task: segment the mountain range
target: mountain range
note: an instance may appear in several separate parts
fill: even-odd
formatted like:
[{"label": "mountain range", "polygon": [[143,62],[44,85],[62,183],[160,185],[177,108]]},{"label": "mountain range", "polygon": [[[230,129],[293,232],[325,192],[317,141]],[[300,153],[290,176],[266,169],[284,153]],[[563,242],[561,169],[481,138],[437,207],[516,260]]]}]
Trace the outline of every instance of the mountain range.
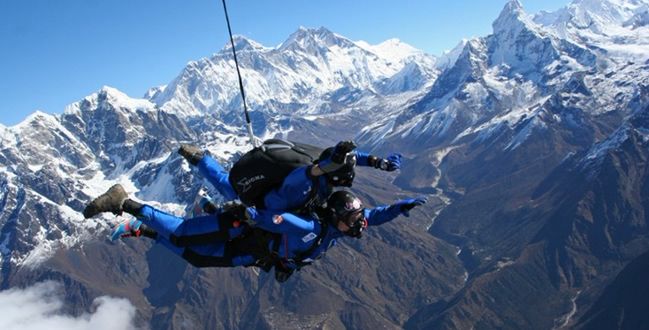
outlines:
[{"label": "mountain range", "polygon": [[180,143],[198,143],[227,165],[251,148],[245,132],[236,73],[229,45],[211,56],[189,63],[171,83],[150,89],[142,98],[132,98],[109,86],[67,107],[60,116],[37,112],[15,127],[0,127],[0,245],[2,289],[30,285],[49,278],[64,284],[67,312],[76,316],[93,309],[93,299],[105,295],[127,298],[137,309],[136,325],[155,328],[456,328],[636,328],[649,323],[641,308],[648,300],[633,289],[643,290],[649,244],[648,218],[649,96],[649,0],[576,0],[558,11],[528,15],[518,0],[507,2],[488,36],[465,40],[438,58],[393,39],[376,45],[350,40],[324,28],[301,28],[273,49],[241,36],[234,38],[254,130],[258,138],[283,137],[328,147],[343,139],[355,139],[361,149],[380,156],[399,150],[405,157],[403,169],[394,175],[359,167],[354,189],[368,205],[382,205],[407,196],[428,195],[429,203],[413,215],[370,230],[362,240],[348,240],[281,286],[270,276],[247,269],[197,269],[143,238],[110,243],[105,238],[115,217],[84,220],[80,212],[90,199],[119,182],[136,198],[182,216],[198,189],[207,183],[175,152]]}]

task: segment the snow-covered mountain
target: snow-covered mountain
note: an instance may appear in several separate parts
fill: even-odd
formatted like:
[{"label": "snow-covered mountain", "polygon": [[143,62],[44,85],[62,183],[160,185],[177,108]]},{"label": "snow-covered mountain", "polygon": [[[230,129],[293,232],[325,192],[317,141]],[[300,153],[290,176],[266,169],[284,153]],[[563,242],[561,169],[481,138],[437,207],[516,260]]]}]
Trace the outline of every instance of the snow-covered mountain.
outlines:
[{"label": "snow-covered mountain", "polygon": [[[626,24],[632,15],[647,10],[643,2],[576,1],[556,13],[542,13],[534,18],[526,14],[518,1],[510,1],[493,24],[493,35],[464,42],[447,57],[440,59],[446,65],[428,94],[405,112],[392,114],[365,128],[360,140],[376,146],[387,138],[402,141],[422,138],[440,146],[462,142],[470,136],[481,141],[505,127],[513,128],[524,121],[533,125],[541,124],[540,119],[532,120],[552,97],[562,94],[564,103],[576,102],[593,114],[620,109],[631,110],[646,80],[646,62],[649,58],[649,53],[645,47],[647,33],[643,33],[642,27],[631,28]],[[590,39],[583,37],[567,38],[561,27],[568,23],[574,33],[581,31],[573,27],[579,17],[576,13],[584,15],[600,15],[601,10],[590,11],[592,6],[599,8],[605,5],[615,13],[616,19],[598,20],[602,29],[588,30],[601,38]],[[630,34],[621,39],[611,36],[617,28]],[[616,44],[605,43],[604,38]],[[430,144],[414,144],[422,147]]]},{"label": "snow-covered mountain", "polygon": [[[239,89],[229,46],[210,58],[191,63],[168,85],[150,89],[142,99],[132,98],[109,86],[67,107],[60,116],[37,112],[18,125],[11,127],[0,127],[0,195],[2,202],[0,217],[0,252],[2,267],[0,278],[4,288],[45,278],[62,279],[77,311],[88,307],[94,292],[120,295],[118,286],[106,285],[97,279],[120,282],[138,266],[114,267],[113,263],[127,262],[120,256],[131,255],[147,242],[135,242],[135,251],[123,245],[108,246],[105,239],[111,225],[122,219],[107,215],[101,218],[84,220],[80,212],[88,201],[115,183],[122,183],[132,196],[181,216],[201,185],[207,185],[176,153],[179,143],[190,142],[208,149],[227,164],[228,159],[250,149],[242,122]],[[256,132],[261,139],[278,134],[313,143],[328,144],[345,137],[352,138],[355,134],[343,125],[351,117],[357,118],[382,109],[396,111],[413,95],[424,93],[436,76],[435,58],[394,39],[378,45],[350,41],[323,28],[309,29],[301,28],[277,48],[268,48],[242,37],[237,37],[236,44]],[[160,291],[148,295],[139,292],[132,297],[145,317],[151,306],[145,299],[156,305]],[[145,259],[151,271],[159,268],[156,255],[163,253],[155,250]],[[432,241],[421,244],[428,247],[441,243],[450,257],[454,251],[448,244]],[[445,274],[433,270],[428,286]],[[186,266],[181,261],[175,265],[182,272]],[[395,252],[408,255],[422,251]],[[134,276],[140,281],[148,281],[144,276]],[[365,122],[357,121],[353,124],[359,128]],[[240,319],[233,315],[227,323]],[[447,278],[441,282],[452,283],[453,279]]]},{"label": "snow-covered mountain", "polygon": [[[351,104],[363,95],[387,95],[420,90],[436,77],[435,58],[395,39],[390,40],[378,45],[370,45],[365,42],[354,42],[324,28],[314,29],[301,28],[276,48],[268,48],[238,35],[235,39],[235,45],[250,108],[270,116],[279,115],[299,115],[331,113],[336,104]],[[163,89],[154,95],[151,100],[163,110],[186,116],[198,116],[209,113],[223,118],[230,113],[241,109],[238,82],[229,45],[211,57],[190,63],[179,76]]]},{"label": "snow-covered mountain", "polygon": [[631,59],[640,61],[646,60],[649,49],[649,28],[647,18],[649,14],[649,2],[645,0],[632,1],[614,0],[581,0],[574,1],[567,7],[551,13],[543,12],[534,16],[533,20],[546,27],[560,37],[575,43],[605,52],[609,58],[613,59],[617,58],[622,61]]},{"label": "snow-covered mountain", "polygon": [[[238,81],[229,44],[211,57],[189,63],[170,84],[150,89],[142,99],[134,99],[109,86],[69,106],[60,116],[36,113],[17,126],[0,128],[0,247],[2,288],[52,277],[63,280],[78,312],[90,308],[91,298],[109,293],[130,298],[152,327],[280,327],[297,324],[303,327],[516,328],[549,328],[576,324],[625,264],[649,250],[646,189],[648,148],[649,72],[647,0],[576,0],[557,12],[528,15],[519,1],[511,0],[495,20],[491,35],[461,41],[455,49],[437,59],[395,39],[376,45],[351,40],[325,29],[301,28],[276,47],[267,47],[239,35],[235,42],[256,135],[263,138],[282,136],[322,145],[353,137],[364,149],[380,155],[399,150],[407,158],[399,175],[359,171],[358,189],[371,204],[386,203],[403,196],[428,194],[429,206],[408,221],[371,231],[369,240],[349,243],[280,288],[269,277],[242,270],[196,270],[154,248],[143,255],[148,243],[136,240],[109,246],[102,240],[114,218],[83,220],[80,212],[90,199],[119,181],[137,198],[181,215],[203,181],[175,153],[180,142],[200,144],[225,162],[250,148],[242,124]],[[387,253],[398,258],[382,258]]]},{"label": "snow-covered mountain", "polygon": [[[525,13],[520,2],[510,1],[493,24],[493,35],[467,41],[452,63],[443,70],[427,95],[412,104],[406,111],[386,117],[364,129],[358,140],[380,152],[400,147],[411,158],[402,175],[395,181],[412,189],[429,190],[448,196],[444,208],[436,216],[430,232],[460,246],[469,277],[467,287],[449,302],[422,308],[409,324],[421,328],[466,328],[478,325],[484,327],[547,328],[573,325],[592,303],[592,299],[620,268],[612,265],[628,263],[646,251],[649,244],[645,212],[649,206],[645,197],[647,144],[645,114],[649,107],[649,54],[646,50],[646,33],[641,23],[647,4],[642,1],[574,1],[565,9],[532,17]],[[587,18],[591,20],[588,26],[580,25]]]}]

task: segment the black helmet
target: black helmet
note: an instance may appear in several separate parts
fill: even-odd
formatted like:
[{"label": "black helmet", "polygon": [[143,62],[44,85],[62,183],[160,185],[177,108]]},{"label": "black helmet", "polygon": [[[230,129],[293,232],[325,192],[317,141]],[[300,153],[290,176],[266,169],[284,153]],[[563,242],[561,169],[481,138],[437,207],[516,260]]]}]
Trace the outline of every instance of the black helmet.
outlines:
[{"label": "black helmet", "polygon": [[346,226],[351,228],[344,234],[355,237],[360,237],[363,231],[367,226],[367,221],[364,215],[364,209],[362,203],[359,198],[349,191],[342,190],[332,193],[327,200],[327,208],[330,212],[330,220],[334,226],[338,226],[339,222],[344,222]]},{"label": "black helmet", "polygon": [[[348,156],[353,158],[347,161],[341,168],[335,171],[325,174],[329,183],[333,186],[338,186],[351,187],[355,176],[356,155],[352,155]],[[329,147],[322,152],[316,162],[316,164],[325,159],[329,158],[333,153],[335,147]]]}]

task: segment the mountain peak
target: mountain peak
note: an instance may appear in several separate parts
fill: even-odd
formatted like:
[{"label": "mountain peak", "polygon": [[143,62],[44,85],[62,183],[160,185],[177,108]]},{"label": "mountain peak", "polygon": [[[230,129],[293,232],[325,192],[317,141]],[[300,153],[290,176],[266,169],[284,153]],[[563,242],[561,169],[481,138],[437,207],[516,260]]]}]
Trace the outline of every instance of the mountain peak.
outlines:
[{"label": "mountain peak", "polygon": [[51,114],[46,113],[40,110],[36,110],[25,118],[22,122],[19,123],[15,126],[13,127],[19,128],[24,127],[31,124],[32,122],[37,121],[41,122],[42,121],[47,121],[56,120],[56,116]]},{"label": "mountain peak", "polygon": [[[259,43],[242,35],[233,35],[233,39],[235,46],[236,51],[251,51],[249,50],[257,51],[264,50],[268,48]],[[231,52],[231,43],[229,40],[223,48],[222,47],[222,52]]]},{"label": "mountain peak", "polygon": [[540,25],[536,24],[528,14],[524,12],[522,6],[518,1],[514,0],[506,4],[499,17],[493,22],[493,34],[489,37],[490,61],[493,64],[505,64],[514,70],[523,73],[533,72],[539,67],[544,67],[556,60],[560,56],[560,52],[557,48],[552,38]]},{"label": "mountain peak", "polygon": [[96,94],[91,95],[91,97],[96,97],[99,102],[107,102],[119,104],[124,100],[129,100],[130,98],[129,96],[117,89],[109,86],[104,85],[100,89]]},{"label": "mountain peak", "polygon": [[514,17],[517,18],[524,14],[524,10],[522,4],[517,0],[512,0],[505,4],[505,5],[499,16],[498,20],[502,18]]},{"label": "mountain peak", "polygon": [[521,3],[517,0],[510,0],[505,6],[504,10],[512,11],[522,11],[523,9],[523,7]]},{"label": "mountain peak", "polygon": [[436,64],[437,68],[442,71],[447,69],[453,66],[458,58],[462,53],[469,41],[468,39],[463,39],[451,50],[447,50],[441,55]]},{"label": "mountain peak", "polygon": [[[376,45],[372,45],[364,41],[356,41],[355,44],[359,47],[375,54],[382,58],[388,59],[393,62],[397,63],[405,61],[414,56],[423,56],[424,52],[396,38],[392,38],[380,43]],[[430,58],[434,58],[431,54]]]},{"label": "mountain peak", "polygon": [[102,104],[109,104],[116,109],[121,108],[135,111],[138,110],[151,110],[155,108],[154,104],[149,101],[150,100],[132,98],[121,91],[115,88],[108,86],[102,86],[98,91],[86,97],[82,100],[66,107],[64,114],[70,114],[79,111],[83,104],[88,104],[84,108],[92,111]]},{"label": "mountain peak", "polygon": [[115,97],[128,97],[124,93],[115,88],[110,86],[105,85],[103,86],[102,86],[98,92],[99,95]]},{"label": "mountain peak", "polygon": [[316,29],[312,28],[308,28],[300,26],[297,31],[292,34],[280,45],[279,49],[285,49],[293,47],[297,47],[305,49],[316,48],[324,46],[328,47],[333,45],[344,46],[351,46],[355,44],[349,40],[332,32],[325,27],[321,27]]},{"label": "mountain peak", "polygon": [[510,0],[504,7],[499,16],[492,25],[494,34],[500,33],[504,31],[511,30],[517,26],[533,24],[532,20],[529,18],[523,9],[522,4],[517,0]]}]

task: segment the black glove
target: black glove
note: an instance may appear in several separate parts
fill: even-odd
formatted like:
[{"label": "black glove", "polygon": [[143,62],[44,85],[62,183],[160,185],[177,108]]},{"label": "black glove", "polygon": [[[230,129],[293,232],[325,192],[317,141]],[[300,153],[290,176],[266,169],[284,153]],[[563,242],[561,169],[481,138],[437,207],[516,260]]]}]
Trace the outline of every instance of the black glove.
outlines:
[{"label": "black glove", "polygon": [[401,168],[401,161],[402,155],[398,153],[392,153],[385,159],[379,158],[375,156],[370,156],[371,158],[370,165],[382,170],[387,171],[393,171],[397,170]]},{"label": "black glove", "polygon": [[209,196],[204,196],[200,199],[199,203],[200,209],[202,209],[205,213],[210,214],[214,214],[218,212],[219,208],[220,207],[216,204],[214,202]]},{"label": "black glove", "polygon": [[351,153],[357,146],[351,141],[341,141],[336,145],[332,154],[329,158],[323,160],[318,163],[319,168],[326,173],[330,173],[335,171],[347,164],[355,165],[356,161],[355,155]]},{"label": "black glove", "polygon": [[245,205],[239,202],[235,201],[229,201],[221,204],[221,210],[219,214],[219,219],[230,225],[229,227],[238,227],[242,223],[253,224],[250,216]]},{"label": "black glove", "polygon": [[178,153],[186,159],[189,163],[193,165],[197,165],[199,161],[204,157],[205,152],[196,146],[188,144],[182,144],[178,151]]},{"label": "black glove", "polygon": [[357,147],[353,141],[341,141],[336,145],[333,153],[331,157],[332,161],[338,163],[344,163],[346,157],[349,152],[353,151]]},{"label": "black glove", "polygon": [[404,215],[404,216],[409,217],[409,211],[415,207],[418,206],[425,204],[427,201],[427,199],[423,197],[416,197],[418,198],[413,198],[399,201],[396,203],[392,205],[395,207],[399,207],[400,212]]},{"label": "black glove", "polygon": [[288,280],[288,279],[293,273],[294,271],[295,270],[286,266],[283,261],[279,260],[276,260],[274,268],[275,270],[275,278],[277,282],[282,283]]}]

